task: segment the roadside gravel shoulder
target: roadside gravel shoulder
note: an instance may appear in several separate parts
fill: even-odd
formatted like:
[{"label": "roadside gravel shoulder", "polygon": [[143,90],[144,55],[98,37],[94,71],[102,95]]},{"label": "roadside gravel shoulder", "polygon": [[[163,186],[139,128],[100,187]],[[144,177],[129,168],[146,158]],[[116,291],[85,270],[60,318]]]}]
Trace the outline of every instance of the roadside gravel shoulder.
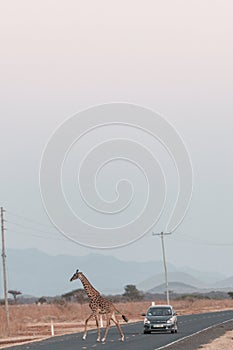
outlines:
[{"label": "roadside gravel shoulder", "polygon": [[216,339],[210,343],[202,346],[197,350],[232,350],[233,348],[233,329],[230,330],[232,331],[227,331],[224,335]]},{"label": "roadside gravel shoulder", "polygon": [[182,340],[167,347],[166,346],[166,350],[206,350],[233,350],[233,322],[232,320],[219,325],[218,325],[192,336]]}]

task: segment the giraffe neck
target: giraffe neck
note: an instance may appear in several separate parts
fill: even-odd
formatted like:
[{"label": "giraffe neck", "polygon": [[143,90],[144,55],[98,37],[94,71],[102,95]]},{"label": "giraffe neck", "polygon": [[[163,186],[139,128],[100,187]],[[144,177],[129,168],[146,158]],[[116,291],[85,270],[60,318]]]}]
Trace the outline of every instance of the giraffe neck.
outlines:
[{"label": "giraffe neck", "polygon": [[95,297],[100,295],[100,294],[91,284],[85,276],[81,273],[80,274],[79,278],[89,298],[91,299],[95,298]]}]

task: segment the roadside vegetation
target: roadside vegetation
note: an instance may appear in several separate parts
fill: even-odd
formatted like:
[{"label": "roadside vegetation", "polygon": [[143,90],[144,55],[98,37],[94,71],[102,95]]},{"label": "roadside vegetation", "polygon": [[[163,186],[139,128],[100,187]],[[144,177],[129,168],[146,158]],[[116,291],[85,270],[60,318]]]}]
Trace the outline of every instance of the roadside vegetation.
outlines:
[{"label": "roadside vegetation", "polygon": [[[0,340],[8,336],[13,337],[26,337],[24,336],[43,337],[51,335],[51,322],[53,322],[55,333],[56,335],[60,334],[71,333],[83,330],[84,321],[90,313],[87,296],[82,289],[78,289],[53,298],[42,296],[39,298],[23,298],[23,296],[18,297],[16,304],[14,298],[9,306],[10,320],[10,328],[8,332],[7,328],[3,300],[0,306]],[[233,300],[230,293],[213,292],[204,294],[187,294],[179,295],[171,293],[171,303],[174,307],[178,315],[201,313],[211,311],[217,311],[229,309],[233,309]],[[110,300],[117,304],[117,309],[127,316],[131,322],[136,321],[143,321],[142,313],[144,313],[153,301],[157,304],[162,304],[166,303],[164,294],[144,294],[132,285],[125,286],[125,292],[121,295],[105,296]],[[93,320],[93,325],[95,328],[95,323]]]}]

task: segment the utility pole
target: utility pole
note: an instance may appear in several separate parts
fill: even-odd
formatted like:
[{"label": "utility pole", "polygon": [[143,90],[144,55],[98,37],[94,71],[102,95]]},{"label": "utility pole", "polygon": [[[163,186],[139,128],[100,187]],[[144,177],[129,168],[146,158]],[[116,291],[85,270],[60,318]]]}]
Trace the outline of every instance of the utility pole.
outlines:
[{"label": "utility pole", "polygon": [[2,259],[3,271],[4,289],[5,308],[6,319],[7,325],[7,329],[9,332],[9,313],[8,300],[7,295],[8,297],[7,291],[7,287],[6,268],[6,263],[5,244],[5,240],[4,233],[5,235],[4,218],[4,213],[5,211],[2,206],[1,209],[1,226],[2,244]]},{"label": "utility pole", "polygon": [[166,233],[162,232],[160,233],[153,233],[153,235],[160,236],[161,238],[162,249],[163,259],[164,268],[165,278],[166,294],[167,303],[168,305],[170,304],[169,295],[169,291],[168,278],[166,262],[165,252],[164,239],[164,235],[168,235],[172,233]]}]

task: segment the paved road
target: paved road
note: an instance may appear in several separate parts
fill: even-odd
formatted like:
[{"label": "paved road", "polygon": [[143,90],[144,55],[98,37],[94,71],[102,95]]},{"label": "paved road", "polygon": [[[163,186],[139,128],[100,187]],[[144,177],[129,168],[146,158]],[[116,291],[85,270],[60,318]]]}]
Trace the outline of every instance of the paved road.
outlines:
[{"label": "paved road", "polygon": [[76,334],[54,337],[43,341],[7,348],[9,350],[88,350],[98,349],[115,350],[123,349],[126,350],[152,350],[161,349],[169,344],[180,340],[214,325],[233,319],[233,310],[219,312],[199,314],[195,315],[179,316],[178,319],[178,325],[179,329],[177,334],[168,334],[160,333],[145,335],[143,333],[142,321],[132,324],[121,325],[125,336],[125,342],[121,342],[119,339],[119,335],[115,327],[110,329],[106,343],[97,343],[96,340],[97,336],[96,331],[89,331],[86,341],[82,341],[82,334],[78,333]]}]

